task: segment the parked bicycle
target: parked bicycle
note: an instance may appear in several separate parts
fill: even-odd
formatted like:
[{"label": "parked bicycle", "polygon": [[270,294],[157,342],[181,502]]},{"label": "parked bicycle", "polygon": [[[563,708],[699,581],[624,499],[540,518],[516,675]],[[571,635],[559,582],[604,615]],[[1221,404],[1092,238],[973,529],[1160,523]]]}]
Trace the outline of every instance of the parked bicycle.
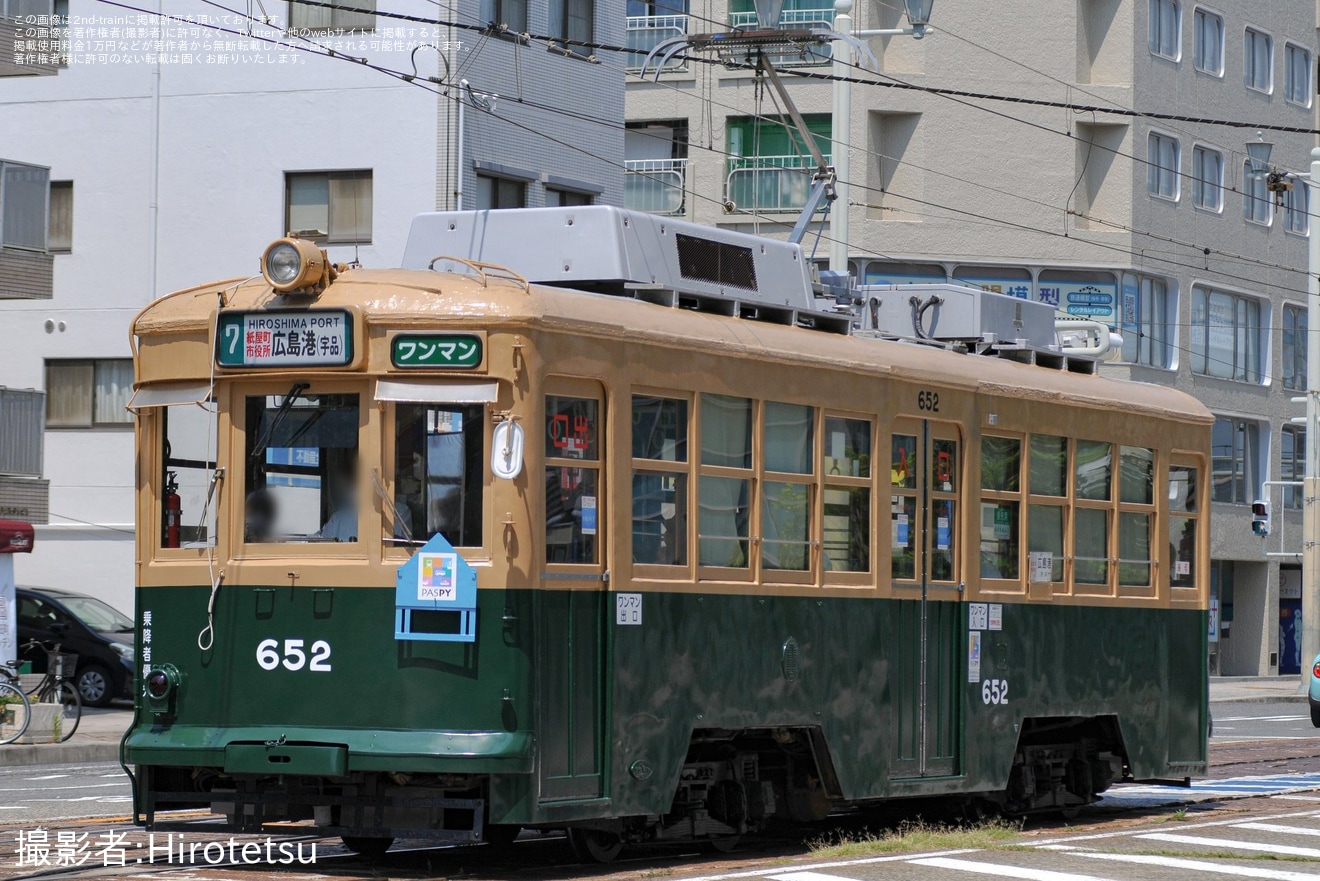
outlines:
[{"label": "parked bicycle", "polygon": [[60,708],[52,725],[52,741],[59,742],[68,740],[76,730],[81,720],[82,702],[79,693],[72,680],[78,658],[77,654],[60,652],[60,643],[48,644],[33,640],[23,646],[23,652],[33,649],[43,650],[47,656],[46,672],[35,687],[27,691],[28,702],[39,704],[59,704]]},{"label": "parked bicycle", "polygon": [[29,700],[22,690],[17,672],[18,660],[0,663],[0,744],[8,744],[22,737],[29,725],[31,716]]}]

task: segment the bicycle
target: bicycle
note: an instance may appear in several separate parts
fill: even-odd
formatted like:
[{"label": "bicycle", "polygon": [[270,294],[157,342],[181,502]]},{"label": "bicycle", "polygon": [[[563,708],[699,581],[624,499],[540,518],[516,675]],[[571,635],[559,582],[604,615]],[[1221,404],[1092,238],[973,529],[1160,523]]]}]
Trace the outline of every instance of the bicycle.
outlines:
[{"label": "bicycle", "polygon": [[77,689],[65,676],[72,676],[76,668],[78,654],[60,652],[60,643],[53,643],[53,649],[35,639],[23,646],[24,651],[34,648],[42,649],[47,655],[47,671],[34,688],[27,692],[30,704],[34,698],[37,704],[61,704],[61,709],[55,722],[52,733],[55,742],[62,742],[71,738],[80,723],[82,712],[82,701]]},{"label": "bicycle", "polygon": [[20,680],[16,672],[18,663],[16,660],[0,664],[0,745],[11,743],[22,737],[28,728],[31,718],[31,712],[29,700],[20,687]]}]

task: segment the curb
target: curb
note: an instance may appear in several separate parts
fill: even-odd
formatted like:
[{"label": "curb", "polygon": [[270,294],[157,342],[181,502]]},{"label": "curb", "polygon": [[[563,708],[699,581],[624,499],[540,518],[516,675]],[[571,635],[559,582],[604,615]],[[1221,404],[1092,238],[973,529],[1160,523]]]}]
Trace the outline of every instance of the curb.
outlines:
[{"label": "curb", "polygon": [[117,761],[119,754],[119,743],[115,742],[98,742],[43,744],[12,744],[0,746],[0,767],[31,765],[66,764]]},{"label": "curb", "polygon": [[1284,695],[1268,696],[1258,695],[1239,697],[1212,697],[1208,700],[1211,704],[1224,703],[1306,703],[1308,699],[1307,695],[1288,694]]}]

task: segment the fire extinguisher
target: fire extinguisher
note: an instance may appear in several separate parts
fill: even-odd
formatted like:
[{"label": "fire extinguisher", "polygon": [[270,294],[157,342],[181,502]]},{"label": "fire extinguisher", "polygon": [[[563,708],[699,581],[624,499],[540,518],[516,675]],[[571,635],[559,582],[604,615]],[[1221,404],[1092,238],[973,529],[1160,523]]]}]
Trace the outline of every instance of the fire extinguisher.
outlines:
[{"label": "fire extinguisher", "polygon": [[181,498],[177,491],[178,485],[175,471],[167,472],[164,502],[164,529],[165,533],[163,546],[169,548],[180,548],[181,506]]}]

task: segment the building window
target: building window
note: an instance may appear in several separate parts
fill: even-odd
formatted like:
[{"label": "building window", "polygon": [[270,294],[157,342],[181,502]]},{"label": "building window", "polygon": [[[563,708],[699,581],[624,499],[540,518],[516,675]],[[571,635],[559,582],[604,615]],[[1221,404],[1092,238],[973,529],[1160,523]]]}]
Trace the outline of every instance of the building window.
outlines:
[{"label": "building window", "polygon": [[1262,382],[1261,301],[1253,297],[1194,286],[1191,319],[1191,347],[1193,373],[1240,381],[1258,383]]},{"label": "building window", "polygon": [[549,22],[551,35],[573,43],[591,43],[594,39],[594,0],[551,0],[549,8]]},{"label": "building window", "polygon": [[49,212],[48,251],[68,253],[72,248],[73,204],[73,181],[52,181],[50,185]]},{"label": "building window", "polygon": [[1244,40],[1244,77],[1247,87],[1267,93],[1272,92],[1272,37],[1261,31],[1251,28],[1246,28]]},{"label": "building window", "polygon": [[1306,308],[1285,303],[1282,310],[1282,384],[1285,389],[1302,389],[1306,388],[1307,366],[1307,344],[1308,314]]},{"label": "building window", "polygon": [[289,4],[289,29],[295,31],[307,30],[312,31],[371,31],[375,29],[376,0],[325,0],[329,6],[313,6],[292,0]]},{"label": "building window", "polygon": [[1122,312],[1123,320],[1123,343],[1122,356],[1125,361],[1161,368],[1169,368],[1172,349],[1169,318],[1171,301],[1166,282],[1161,279],[1142,277],[1138,282],[1129,276],[1124,279]]},{"label": "building window", "polygon": [[1256,496],[1256,459],[1259,440],[1259,428],[1255,423],[1231,418],[1221,417],[1216,419],[1212,432],[1212,497],[1215,502],[1239,504],[1249,504]]},{"label": "building window", "polygon": [[553,207],[588,206],[594,203],[594,195],[579,191],[548,187],[546,187],[546,206]]},{"label": "building window", "polygon": [[504,28],[515,34],[521,34],[528,31],[527,14],[528,5],[527,0],[483,0],[481,7],[481,17],[485,23]]},{"label": "building window", "polygon": [[1223,74],[1223,50],[1224,24],[1221,16],[1207,10],[1198,8],[1194,14],[1194,65],[1197,70],[1218,76]]},{"label": "building window", "polygon": [[1152,54],[1175,60],[1179,59],[1181,16],[1181,7],[1178,0],[1150,0],[1149,47]]},{"label": "building window", "polygon": [[82,359],[78,360],[47,360],[45,369],[47,410],[46,423],[49,428],[87,428],[112,425],[132,425],[132,415],[126,408],[133,391],[133,367],[131,359]]},{"label": "building window", "polygon": [[[1285,481],[1301,481],[1305,475],[1305,454],[1306,432],[1304,428],[1293,425],[1284,425],[1281,432],[1281,455],[1279,479]],[[1283,503],[1285,508],[1294,509],[1303,508],[1303,487],[1288,486],[1283,489]]]},{"label": "building window", "polygon": [[1223,154],[1210,148],[1198,145],[1193,150],[1193,171],[1194,203],[1196,207],[1212,211],[1221,211],[1222,204]]},{"label": "building window", "polygon": [[[725,194],[742,211],[801,211],[810,192],[815,164],[792,123],[785,117],[730,117],[725,127],[729,158]],[[803,120],[829,163],[831,145],[831,114],[804,114]]]},{"label": "building window", "polygon": [[286,200],[285,229],[311,239],[318,244],[370,244],[372,239],[373,179],[371,170],[286,173]]},{"label": "building window", "polygon": [[1249,222],[1267,226],[1271,225],[1273,216],[1271,195],[1268,191],[1265,175],[1256,175],[1251,173],[1249,163],[1244,163],[1243,180],[1243,217]]},{"label": "building window", "polygon": [[1285,46],[1285,100],[1306,107],[1311,106],[1311,53],[1302,47],[1288,42]]},{"label": "building window", "polygon": [[47,250],[47,210],[50,185],[48,169],[40,167],[0,161],[0,246],[42,251]]},{"label": "building window", "polygon": [[520,180],[478,174],[477,179],[476,210],[526,208],[526,183]]},{"label": "building window", "polygon": [[1295,181],[1292,188],[1284,192],[1283,196],[1284,218],[1284,227],[1287,232],[1305,236],[1309,229],[1309,187],[1304,181]]},{"label": "building window", "polygon": [[1179,144],[1175,138],[1152,132],[1149,137],[1148,150],[1148,189],[1150,194],[1162,198],[1177,200],[1179,195]]}]

